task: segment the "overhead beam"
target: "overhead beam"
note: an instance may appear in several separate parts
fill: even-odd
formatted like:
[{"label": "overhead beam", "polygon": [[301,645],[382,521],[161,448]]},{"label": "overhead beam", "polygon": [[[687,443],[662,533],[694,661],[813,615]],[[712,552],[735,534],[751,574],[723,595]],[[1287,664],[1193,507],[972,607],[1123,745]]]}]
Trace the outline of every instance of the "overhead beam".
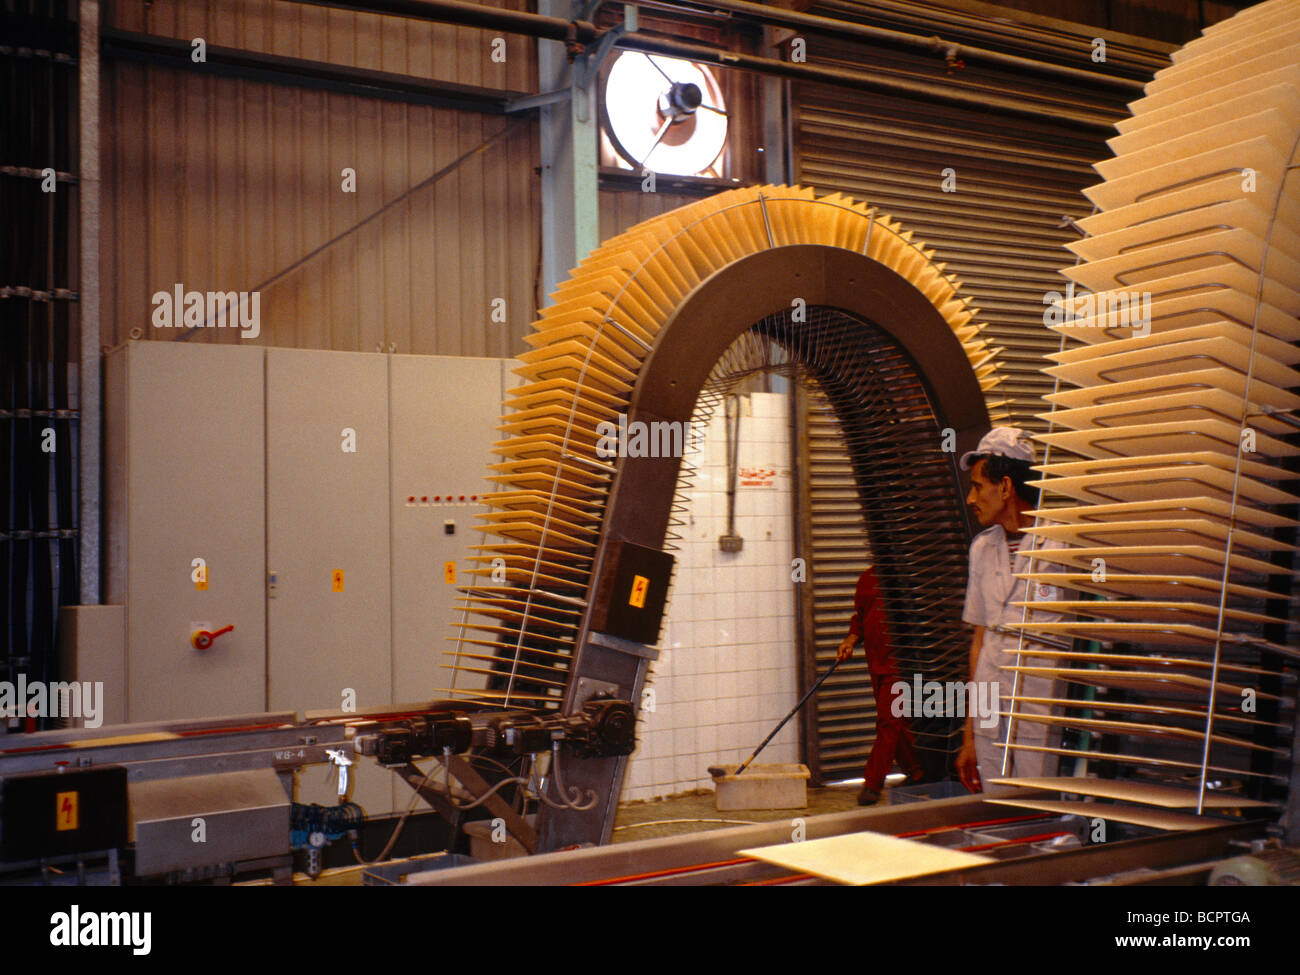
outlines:
[{"label": "overhead beam", "polygon": [[206,73],[268,83],[332,91],[337,93],[497,115],[505,114],[510,106],[528,93],[493,89],[430,80],[425,78],[240,49],[207,45],[205,62],[192,62],[191,42],[181,39],[115,29],[101,31],[103,57],[139,61],[191,72]]}]

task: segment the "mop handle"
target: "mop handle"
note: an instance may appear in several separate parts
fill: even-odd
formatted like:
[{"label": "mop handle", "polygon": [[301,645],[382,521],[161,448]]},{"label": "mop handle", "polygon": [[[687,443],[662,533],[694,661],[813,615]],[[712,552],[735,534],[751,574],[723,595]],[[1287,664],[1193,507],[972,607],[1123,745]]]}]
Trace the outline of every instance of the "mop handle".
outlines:
[{"label": "mop handle", "polygon": [[841,662],[838,658],[829,670],[823,675],[808,689],[800,700],[736,771],[732,774],[736,776],[740,775],[784,726],[803,706],[822,684],[836,669]]}]

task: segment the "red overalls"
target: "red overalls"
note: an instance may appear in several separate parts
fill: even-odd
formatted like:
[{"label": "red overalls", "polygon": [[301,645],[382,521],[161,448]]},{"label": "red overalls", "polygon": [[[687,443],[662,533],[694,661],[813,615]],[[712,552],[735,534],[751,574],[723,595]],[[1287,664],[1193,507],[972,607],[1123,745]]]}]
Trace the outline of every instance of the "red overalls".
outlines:
[{"label": "red overalls", "polygon": [[850,634],[863,640],[876,703],[876,737],[864,769],[864,788],[880,792],[896,758],[900,767],[910,775],[919,775],[921,768],[916,752],[908,718],[894,715],[894,684],[902,680],[893,656],[883,607],[874,570],[869,567],[859,578],[854,596],[855,612],[850,622]]}]

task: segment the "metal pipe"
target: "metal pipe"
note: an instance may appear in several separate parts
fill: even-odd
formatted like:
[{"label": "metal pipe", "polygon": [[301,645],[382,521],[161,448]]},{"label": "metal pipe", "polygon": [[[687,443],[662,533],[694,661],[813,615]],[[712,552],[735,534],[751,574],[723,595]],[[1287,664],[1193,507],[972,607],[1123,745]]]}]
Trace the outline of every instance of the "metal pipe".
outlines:
[{"label": "metal pipe", "polygon": [[90,605],[101,601],[100,568],[101,432],[101,346],[99,256],[100,218],[100,66],[99,51],[100,5],[98,0],[79,0],[79,21],[78,170],[79,234],[79,413],[79,497],[78,546],[80,603]]},{"label": "metal pipe", "polygon": [[457,0],[341,0],[288,0],[295,2],[357,12],[388,15],[497,30],[538,38],[577,43],[585,46],[597,40],[602,33],[589,21],[572,20],[499,8],[493,8]]},{"label": "metal pipe", "polygon": [[[622,49],[669,56],[713,65],[876,93],[918,96],[940,102],[955,103],[983,109],[994,108],[1009,114],[1068,123],[1105,132],[1113,132],[1114,116],[1080,113],[1063,106],[1036,106],[986,93],[968,92],[925,82],[907,81],[865,71],[789,62],[669,39],[647,37],[641,32],[620,36],[614,45]],[[485,8],[456,0],[288,0],[300,3],[501,30],[585,47],[606,34],[588,21],[564,21],[558,18]]]},{"label": "metal pipe", "polygon": [[838,38],[846,37],[913,48],[943,57],[952,52],[964,59],[1090,83],[1103,83],[1137,92],[1144,88],[1145,81],[1107,75],[1048,62],[1038,61],[997,51],[963,45],[934,35],[924,36],[740,0],[651,0],[646,6],[683,12],[723,11],[756,23],[823,34]]},{"label": "metal pipe", "polygon": [[956,103],[985,109],[996,108],[1009,114],[1066,122],[1110,133],[1114,127],[1114,117],[1071,112],[1063,107],[1036,106],[986,93],[967,92],[925,82],[907,81],[864,71],[793,63],[678,41],[646,37],[640,34],[621,36],[615,45],[620,48],[674,57],[731,68],[781,76],[803,81],[877,93],[917,95],[937,101]]}]

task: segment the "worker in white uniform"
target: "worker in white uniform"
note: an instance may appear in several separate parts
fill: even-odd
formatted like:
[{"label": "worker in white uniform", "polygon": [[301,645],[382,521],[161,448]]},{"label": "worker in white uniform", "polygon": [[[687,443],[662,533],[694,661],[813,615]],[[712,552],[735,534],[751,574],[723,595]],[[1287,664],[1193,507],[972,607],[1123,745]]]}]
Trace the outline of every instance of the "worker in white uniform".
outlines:
[{"label": "worker in white uniform", "polygon": [[[1022,674],[1017,688],[1014,672],[1001,668],[1017,665],[1021,638],[1014,632],[999,632],[992,628],[1026,622],[1025,610],[1014,602],[1062,600],[1058,588],[1013,578],[1013,573],[1030,572],[1030,552],[1060,546],[1022,532],[1034,522],[1027,512],[1037,508],[1037,491],[1025,483],[1033,477],[1034,449],[1028,434],[1013,427],[996,427],[959,460],[961,468],[972,473],[967,503],[984,529],[970,546],[969,573],[963,620],[974,627],[970,659],[971,679],[979,687],[997,687],[1000,712],[1011,711],[1013,687],[1018,697],[1052,698],[1055,682]],[[1001,777],[1010,718],[967,713],[962,746],[955,763],[961,782],[972,791],[999,791],[989,781]],[[1047,746],[1050,728],[1047,724],[1020,719],[1020,714],[1048,714],[1049,706],[1016,701],[1014,745]],[[1013,747],[1006,775],[1041,776],[1048,773],[1050,754]],[[1035,621],[1060,620],[1060,614],[1034,610],[1030,618]],[[1053,661],[1020,656],[1021,665],[1051,666]],[[1051,655],[1050,648],[1026,639],[1024,647]],[[1032,571],[1060,571],[1051,565],[1035,559]]]}]

